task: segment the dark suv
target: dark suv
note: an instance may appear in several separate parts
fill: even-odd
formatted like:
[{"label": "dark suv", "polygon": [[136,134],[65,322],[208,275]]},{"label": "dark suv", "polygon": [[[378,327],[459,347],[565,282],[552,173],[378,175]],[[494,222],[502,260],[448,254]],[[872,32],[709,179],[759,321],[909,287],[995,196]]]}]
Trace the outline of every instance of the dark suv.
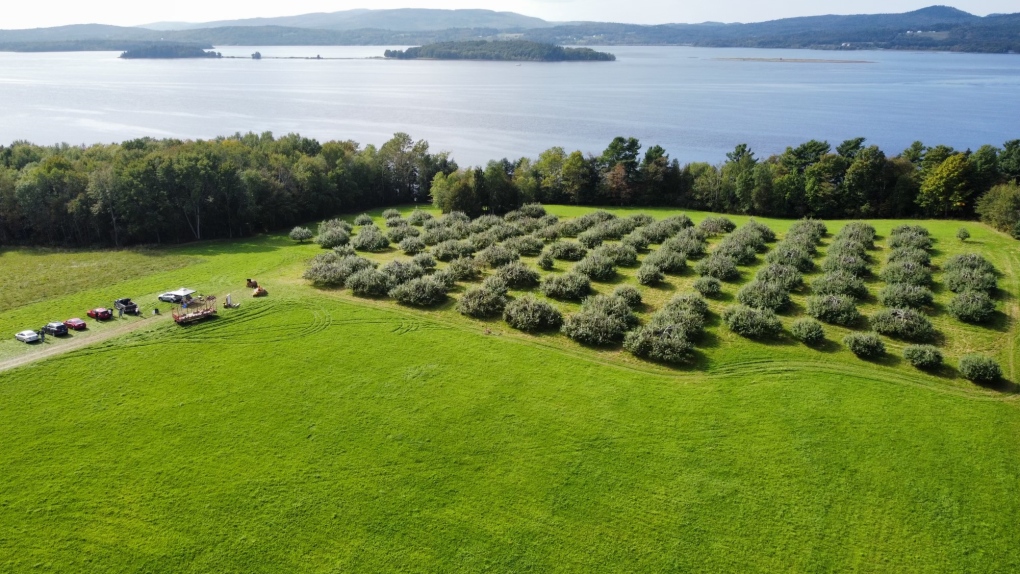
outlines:
[{"label": "dark suv", "polygon": [[138,314],[139,311],[137,303],[132,302],[130,298],[122,298],[114,301],[115,309],[123,311],[123,313],[128,314]]},{"label": "dark suv", "polygon": [[43,330],[46,334],[56,336],[63,336],[68,335],[68,330],[67,326],[60,322],[51,322],[46,325]]}]

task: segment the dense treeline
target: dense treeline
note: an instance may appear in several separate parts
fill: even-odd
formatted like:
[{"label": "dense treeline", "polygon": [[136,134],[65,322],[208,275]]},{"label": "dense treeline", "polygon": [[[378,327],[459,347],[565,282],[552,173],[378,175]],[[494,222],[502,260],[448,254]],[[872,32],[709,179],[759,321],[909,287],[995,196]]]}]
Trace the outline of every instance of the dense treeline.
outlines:
[{"label": "dense treeline", "polygon": [[613,61],[617,58],[612,54],[595,51],[589,48],[566,48],[552,44],[518,40],[496,41],[477,40],[470,41],[445,42],[409,48],[405,50],[386,50],[384,54],[386,58],[399,59],[479,60],[514,61],[541,61],[548,62],[571,61]]},{"label": "dense treeline", "polygon": [[745,145],[738,145],[722,164],[680,163],[658,145],[644,149],[635,138],[617,138],[598,156],[554,147],[534,158],[491,161],[484,167],[461,169],[445,153],[431,154],[427,143],[401,133],[379,148],[349,141],[320,143],[294,134],[277,139],[270,134],[249,134],[207,141],[139,139],[113,145],[43,147],[21,142],[0,149],[0,241],[7,243],[68,245],[72,246],[178,242],[246,235],[285,228],[342,212],[431,200],[444,211],[503,214],[525,203],[672,207],[779,217],[853,218],[972,217],[977,213],[996,228],[1020,232],[1020,140],[963,151],[940,145],[929,148],[918,142],[894,157],[858,138],[836,145],[814,140],[761,160]]},{"label": "dense treeline", "polygon": [[278,139],[267,133],[241,135],[209,141],[189,141],[140,139],[113,145],[43,147],[21,142],[0,149],[0,243],[53,244],[76,246],[179,242],[246,235],[284,228],[345,210],[426,201],[434,174],[457,169],[444,153],[430,154],[427,143],[400,133],[379,148],[344,141],[323,143],[293,134]]},{"label": "dense treeline", "polygon": [[[829,143],[813,140],[766,159],[760,159],[745,145],[738,145],[723,164],[693,163],[682,165],[662,148],[654,145],[641,154],[641,144],[635,139],[616,138],[599,157],[552,147],[535,159],[493,161],[483,168],[438,175],[432,187],[436,204],[445,211],[457,210],[473,214],[486,210],[503,213],[526,201],[599,205],[662,205],[721,212],[797,218],[806,216],[830,219],[868,217],[972,217],[976,201],[997,185],[1020,180],[1020,139],[1007,142],[1001,149],[987,144],[975,151],[960,151],[944,145],[928,147],[919,142],[892,158],[875,146],[868,146],[863,138],[851,139],[833,148]],[[1014,225],[1020,215],[1013,212],[1011,221]],[[1009,222],[995,225],[1007,229]]]},{"label": "dense treeline", "polygon": [[223,54],[213,51],[206,51],[200,46],[181,44],[150,44],[152,45],[140,46],[129,49],[121,53],[120,58],[127,59],[167,59],[190,58],[221,58]]}]

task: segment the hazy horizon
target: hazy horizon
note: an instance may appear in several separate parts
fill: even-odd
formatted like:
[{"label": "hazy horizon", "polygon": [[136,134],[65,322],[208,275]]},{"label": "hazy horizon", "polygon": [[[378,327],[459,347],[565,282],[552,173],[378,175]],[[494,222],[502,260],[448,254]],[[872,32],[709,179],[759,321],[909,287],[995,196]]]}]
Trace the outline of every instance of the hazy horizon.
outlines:
[{"label": "hazy horizon", "polygon": [[[669,0],[634,0],[627,2],[612,0],[534,0],[501,1],[484,3],[468,0],[376,0],[372,3],[339,5],[331,0],[293,0],[285,4],[268,4],[226,0],[213,4],[196,0],[181,0],[172,5],[140,3],[118,0],[89,3],[55,0],[46,3],[11,6],[5,12],[2,29],[18,29],[94,23],[124,26],[138,26],[159,22],[186,22],[193,23],[248,18],[289,16],[310,13],[360,9],[428,8],[439,9],[483,9],[514,12],[553,21],[601,21],[646,24],[707,22],[756,22],[790,17],[829,14],[897,13],[908,12],[933,5],[938,0],[865,0],[858,2],[791,0],[779,3],[763,3],[750,0],[718,0],[713,2],[679,3]],[[963,0],[948,5],[978,15],[1020,11],[1014,0]]]}]

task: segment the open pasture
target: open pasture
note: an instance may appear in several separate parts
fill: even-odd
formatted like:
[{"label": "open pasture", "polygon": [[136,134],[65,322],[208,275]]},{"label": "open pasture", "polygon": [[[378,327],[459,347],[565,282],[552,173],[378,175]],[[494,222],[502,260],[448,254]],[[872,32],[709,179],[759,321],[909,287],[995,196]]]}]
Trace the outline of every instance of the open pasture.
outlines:
[{"label": "open pasture", "polygon": [[[587,347],[553,331],[531,336],[511,328],[500,318],[477,320],[458,313],[455,305],[476,282],[460,282],[438,308],[408,308],[387,297],[361,298],[344,289],[317,289],[301,278],[308,261],[325,250],[278,236],[190,245],[164,251],[186,264],[83,288],[3,310],[0,328],[10,334],[127,295],[151,310],[160,292],[185,285],[220,297],[231,291],[242,307],[204,324],[180,329],[164,316],[117,320],[73,339],[123,327],[114,337],[0,373],[0,570],[136,572],[545,571],[1011,571],[1020,568],[1020,500],[1013,491],[1020,478],[1020,413],[1015,393],[1017,242],[976,223],[872,221],[877,232],[866,296],[856,306],[865,317],[884,309],[878,300],[891,230],[903,223],[924,225],[933,235],[934,303],[927,311],[948,366],[929,374],[901,359],[904,342],[883,336],[888,352],[877,360],[859,360],[841,341],[852,329],[825,324],[826,344],[811,348],[791,338],[790,325],[805,314],[811,287],[793,291],[790,305],[778,314],[784,333],[761,342],[737,336],[723,323],[722,314],[765,262],[765,252],[710,302],[706,328],[689,365],[669,366],[636,357],[618,345]],[[979,252],[1001,272],[992,321],[973,326],[949,316],[941,266],[954,254]],[[639,286],[645,302],[635,313],[644,325],[674,295],[692,292],[697,276],[691,266],[655,287]],[[1005,377],[996,385],[976,386],[955,370],[959,357],[971,351],[995,357]],[[619,268],[611,280],[592,283],[599,294],[636,281],[637,266]],[[29,357],[41,350],[9,340],[0,341],[0,361]],[[53,257],[26,249],[0,255],[0,271],[12,262]],[[245,277],[256,277],[270,289],[269,299],[246,298]],[[814,260],[820,265],[843,222],[830,222]],[[590,211],[554,205],[548,211],[566,219]],[[782,239],[792,222],[760,219]],[[405,257],[390,250],[366,256],[380,263]],[[565,274],[575,263],[557,260],[551,274]],[[567,317],[581,305],[554,301]],[[74,342],[48,338],[43,351]],[[962,225],[972,234],[965,244],[954,237]],[[658,220],[679,212],[644,209]],[[711,215],[687,212],[696,223]],[[808,286],[822,273],[804,274]],[[709,238],[710,253],[723,240]],[[537,257],[521,259],[536,270]]]}]

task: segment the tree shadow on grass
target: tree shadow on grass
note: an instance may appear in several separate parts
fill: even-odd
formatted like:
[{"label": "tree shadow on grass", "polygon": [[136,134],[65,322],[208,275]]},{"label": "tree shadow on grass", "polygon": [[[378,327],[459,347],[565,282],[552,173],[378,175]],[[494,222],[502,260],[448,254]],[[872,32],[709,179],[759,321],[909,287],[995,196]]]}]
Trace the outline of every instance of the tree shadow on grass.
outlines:
[{"label": "tree shadow on grass", "polygon": [[715,313],[709,310],[705,315],[704,320],[704,324],[705,328],[714,328],[719,327],[723,323],[721,315]]},{"label": "tree shadow on grass", "polygon": [[649,287],[650,290],[659,292],[664,293],[673,293],[677,291],[677,287],[673,284],[665,281],[663,281]]},{"label": "tree shadow on grass", "polygon": [[1012,326],[1013,320],[1009,315],[998,310],[996,310],[991,316],[990,318],[980,325],[997,331],[1003,333],[1009,332]]},{"label": "tree shadow on grass", "polygon": [[998,287],[990,293],[992,299],[1002,302],[1006,302],[1014,300],[1016,298],[1014,294],[1007,290],[1000,287]]},{"label": "tree shadow on grass", "polygon": [[703,331],[701,335],[695,340],[696,347],[706,349],[715,349],[721,347],[722,341],[716,333],[711,331]]},{"label": "tree shadow on grass", "polygon": [[586,349],[597,351],[619,352],[623,350],[623,346],[622,341],[619,341],[602,345],[585,343],[571,339],[578,344]]},{"label": "tree shadow on grass", "polygon": [[929,307],[925,308],[926,314],[934,318],[939,318],[945,316],[948,312],[945,306],[939,303],[934,303]]},{"label": "tree shadow on grass", "polygon": [[724,303],[732,303],[735,299],[735,295],[724,291],[719,294],[714,296],[709,299]]},{"label": "tree shadow on grass", "polygon": [[674,275],[681,277],[688,278],[696,276],[697,274],[695,270],[691,265],[686,266],[679,272],[671,273]]},{"label": "tree shadow on grass", "polygon": [[792,301],[784,307],[778,314],[784,316],[800,316],[806,314],[806,309],[804,306],[797,303]]},{"label": "tree shadow on grass", "polygon": [[440,303],[432,306],[418,307],[416,308],[422,309],[440,311],[445,311],[454,310],[458,301],[448,296]]},{"label": "tree shadow on grass", "polygon": [[881,269],[876,269],[876,266],[882,265],[878,263],[872,263],[871,268],[866,271],[860,278],[862,282],[869,286],[885,282],[884,281],[881,276]]},{"label": "tree shadow on grass", "polygon": [[754,275],[753,270],[745,269],[738,269],[739,276],[733,279],[726,280],[722,283],[740,286],[748,282],[753,279]]},{"label": "tree shadow on grass", "polygon": [[844,347],[837,342],[826,338],[818,343],[811,345],[805,344],[806,347],[815,351],[827,354],[833,354],[838,352]]},{"label": "tree shadow on grass", "polygon": [[974,382],[974,384],[982,388],[999,392],[1005,394],[1015,394],[1020,393],[1020,385],[1005,378],[1000,378],[999,380],[992,382]]},{"label": "tree shadow on grass", "polygon": [[944,363],[935,368],[917,368],[918,371],[946,380],[955,380],[962,377],[962,376],[956,368],[951,365]]},{"label": "tree shadow on grass", "polygon": [[886,352],[880,356],[867,358],[862,357],[858,357],[860,360],[882,366],[889,367],[897,367],[903,363],[904,359],[897,355]]},{"label": "tree shadow on grass", "polygon": [[789,347],[801,345],[801,343],[788,334],[784,332],[772,337],[756,338],[748,338],[748,340],[771,347]]},{"label": "tree shadow on grass", "polygon": [[874,295],[872,289],[868,289],[864,297],[859,298],[855,298],[858,304],[875,305],[880,304],[878,297]]},{"label": "tree shadow on grass", "polygon": [[690,360],[687,363],[680,365],[661,363],[664,366],[680,371],[690,372],[699,371],[703,372],[708,370],[710,366],[710,362],[708,356],[697,348],[692,351]]},{"label": "tree shadow on grass", "polygon": [[642,301],[637,307],[632,308],[632,311],[637,314],[648,314],[655,310],[654,308],[646,302]]},{"label": "tree shadow on grass", "polygon": [[594,284],[603,284],[607,285],[616,286],[622,284],[627,283],[627,277],[618,272],[614,272],[613,276],[607,279],[597,280],[592,278],[591,281]]}]

